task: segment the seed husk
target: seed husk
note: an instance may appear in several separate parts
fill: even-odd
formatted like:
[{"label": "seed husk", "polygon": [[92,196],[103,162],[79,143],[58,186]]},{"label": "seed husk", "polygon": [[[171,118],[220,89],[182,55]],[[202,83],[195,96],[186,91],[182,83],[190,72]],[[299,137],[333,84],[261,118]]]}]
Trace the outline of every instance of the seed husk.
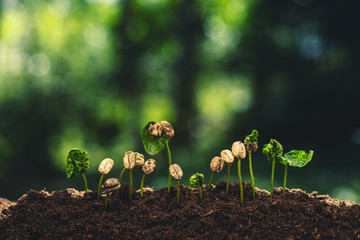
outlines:
[{"label": "seed husk", "polygon": [[145,161],[144,159],[144,155],[139,153],[135,153],[135,158],[136,156],[135,163],[135,167],[141,167],[143,166]]},{"label": "seed husk", "polygon": [[152,159],[148,159],[148,161],[147,159],[142,167],[142,170],[145,175],[149,175],[150,174],[155,170],[156,166],[156,160]]},{"label": "seed husk", "polygon": [[98,170],[100,174],[104,175],[108,174],[114,165],[114,161],[113,160],[109,158],[105,158],[100,164]]},{"label": "seed husk", "polygon": [[239,159],[244,159],[246,156],[246,149],[244,144],[240,141],[237,141],[233,143],[232,148],[232,152],[233,156],[234,156]]},{"label": "seed husk", "polygon": [[212,159],[210,164],[210,168],[212,172],[219,172],[223,170],[225,163],[225,161],[218,156],[217,156]]},{"label": "seed husk", "polygon": [[160,121],[162,122],[159,122],[162,127],[162,128],[166,133],[167,136],[171,139],[174,135],[174,130],[172,126],[169,122],[165,121]]},{"label": "seed husk", "polygon": [[181,180],[181,179],[183,176],[183,172],[179,165],[177,164],[172,164],[171,166],[170,164],[169,170],[172,177],[177,181]]},{"label": "seed husk", "polygon": [[151,123],[149,126],[148,132],[150,135],[157,136],[161,136],[163,128],[160,123]]},{"label": "seed husk", "polygon": [[234,157],[231,151],[226,149],[226,150],[221,151],[221,159],[223,159],[228,165],[232,165],[232,164],[234,161]]},{"label": "seed husk", "polygon": [[123,160],[123,164],[126,169],[131,170],[135,167],[136,161],[136,157],[134,152],[130,151],[129,151],[125,153]]},{"label": "seed husk", "polygon": [[109,178],[111,179],[107,179],[104,183],[103,187],[106,192],[111,192],[120,188],[121,184],[119,182],[117,178]]}]

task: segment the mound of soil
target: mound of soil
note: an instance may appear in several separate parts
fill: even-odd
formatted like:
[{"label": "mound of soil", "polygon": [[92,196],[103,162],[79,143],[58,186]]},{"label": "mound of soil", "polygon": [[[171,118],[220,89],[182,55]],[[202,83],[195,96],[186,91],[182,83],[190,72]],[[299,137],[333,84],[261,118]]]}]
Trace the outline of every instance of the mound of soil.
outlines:
[{"label": "mound of soil", "polygon": [[229,193],[225,194],[225,183],[221,182],[209,191],[204,187],[202,203],[199,199],[199,195],[197,190],[181,186],[180,201],[180,206],[176,207],[176,190],[173,186],[169,195],[166,187],[155,191],[145,191],[142,198],[138,192],[134,192],[132,201],[128,202],[128,185],[122,185],[121,189],[109,196],[109,208],[104,211],[104,197],[97,201],[96,192],[90,192],[85,194],[74,189],[69,189],[48,193],[44,191],[39,192],[32,190],[19,199],[15,205],[1,211],[0,228],[0,239],[360,239],[360,204],[332,199],[327,196],[319,195],[315,192],[308,194],[301,190],[287,190],[285,194],[281,194],[281,188],[274,189],[274,198],[270,199],[268,191],[256,189],[256,199],[252,200],[252,189],[250,184],[244,184],[244,205],[240,205],[239,196],[239,184],[230,184]]}]

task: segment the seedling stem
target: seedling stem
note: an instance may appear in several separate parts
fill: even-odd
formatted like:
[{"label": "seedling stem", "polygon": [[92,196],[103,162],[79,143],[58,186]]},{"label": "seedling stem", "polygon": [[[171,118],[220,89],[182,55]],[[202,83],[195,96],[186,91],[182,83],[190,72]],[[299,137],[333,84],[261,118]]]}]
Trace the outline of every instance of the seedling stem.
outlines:
[{"label": "seedling stem", "polygon": [[122,178],[124,173],[126,169],[127,168],[124,168],[121,173],[119,179],[120,184],[121,184]]},{"label": "seedling stem", "polygon": [[248,154],[249,158],[249,167],[251,178],[252,183],[253,195],[253,199],[255,199],[255,184],[254,177],[252,169],[252,163],[251,152]]},{"label": "seedling stem", "polygon": [[285,193],[286,184],[287,176],[288,164],[286,164],[285,167],[284,178],[283,187],[283,191],[281,192]]},{"label": "seedling stem", "polygon": [[208,186],[208,190],[210,190],[213,179],[214,175],[214,172],[212,172],[210,180]]},{"label": "seedling stem", "polygon": [[99,199],[100,195],[101,187],[103,180],[104,174],[101,174],[101,176],[99,182],[97,194],[97,199]]},{"label": "seedling stem", "polygon": [[275,164],[276,162],[274,157],[273,159],[272,166],[271,181],[271,187],[270,196],[272,199],[273,195],[273,190],[274,180]]},{"label": "seedling stem", "polygon": [[[171,154],[168,142],[166,142],[167,152],[168,152],[169,166],[169,168],[172,163],[171,158]],[[170,193],[171,181],[171,175],[169,170],[168,183],[168,193]]]},{"label": "seedling stem", "polygon": [[241,160],[239,157],[238,162],[238,174],[239,178],[240,190],[240,203],[243,204],[243,186],[241,174]]},{"label": "seedling stem", "polygon": [[202,185],[199,185],[198,190],[199,188],[200,203],[202,200]]},{"label": "seedling stem", "polygon": [[84,173],[81,173],[82,176],[84,181],[85,191],[87,194],[88,190],[87,180]]},{"label": "seedling stem", "polygon": [[145,177],[146,176],[144,173],[141,181],[141,185],[140,188],[141,190],[140,191],[142,197],[143,195],[143,188]]}]

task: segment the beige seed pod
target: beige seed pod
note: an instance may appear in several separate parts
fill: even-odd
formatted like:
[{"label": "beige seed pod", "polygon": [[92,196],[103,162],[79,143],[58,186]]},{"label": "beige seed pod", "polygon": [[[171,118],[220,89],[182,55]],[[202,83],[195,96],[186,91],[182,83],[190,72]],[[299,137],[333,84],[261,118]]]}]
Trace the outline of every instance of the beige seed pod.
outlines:
[{"label": "beige seed pod", "polygon": [[105,158],[100,164],[98,170],[100,174],[104,175],[108,174],[114,165],[114,161],[113,160],[109,158]]},{"label": "beige seed pod", "polygon": [[135,167],[141,167],[143,166],[145,161],[144,159],[144,155],[139,153],[135,153],[135,158],[136,156],[135,163]]},{"label": "beige seed pod", "polygon": [[232,148],[232,153],[236,158],[240,159],[244,159],[246,156],[246,149],[244,144],[241,141],[237,141],[233,143]]},{"label": "beige seed pod", "polygon": [[234,161],[234,157],[231,151],[226,149],[226,150],[221,151],[221,159],[223,159],[228,165],[232,165],[232,164]]},{"label": "beige seed pod", "polygon": [[152,123],[149,125],[148,132],[149,134],[155,136],[161,136],[163,128],[160,123]]},{"label": "beige seed pod", "polygon": [[214,157],[211,161],[210,168],[212,172],[221,172],[223,170],[225,163],[225,161],[218,156]]},{"label": "beige seed pod", "polygon": [[148,161],[147,159],[142,167],[142,170],[145,175],[149,175],[150,174],[155,170],[156,166],[156,160],[152,159],[148,159]]},{"label": "beige seed pod", "polygon": [[181,180],[182,176],[183,178],[183,174],[182,170],[178,164],[172,164],[171,166],[170,164],[169,170],[172,177],[177,181]]},{"label": "beige seed pod", "polygon": [[159,122],[163,129],[166,133],[169,138],[171,139],[174,135],[174,130],[172,126],[169,122],[165,121],[160,121],[162,122]]},{"label": "beige seed pod", "polygon": [[120,184],[118,179],[116,178],[109,178],[111,179],[107,179],[104,183],[103,187],[106,192],[111,192],[120,188],[121,184]]},{"label": "beige seed pod", "polygon": [[131,151],[129,151],[125,153],[123,160],[123,164],[126,169],[131,170],[135,167],[136,159],[135,153]]}]

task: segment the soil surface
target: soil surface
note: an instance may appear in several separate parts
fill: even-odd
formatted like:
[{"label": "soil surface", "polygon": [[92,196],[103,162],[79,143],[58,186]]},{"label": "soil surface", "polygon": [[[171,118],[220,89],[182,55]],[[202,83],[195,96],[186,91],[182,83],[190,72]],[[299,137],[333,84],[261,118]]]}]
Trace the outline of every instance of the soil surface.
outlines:
[{"label": "soil surface", "polygon": [[128,197],[128,185],[122,185],[121,189],[109,196],[109,209],[104,210],[104,197],[97,201],[96,192],[90,192],[85,194],[74,189],[68,189],[50,193],[31,190],[17,201],[13,207],[11,202],[1,199],[1,203],[7,203],[0,215],[0,239],[360,239],[360,204],[333,199],[327,196],[319,195],[315,192],[308,194],[301,190],[287,190],[285,194],[281,194],[281,188],[274,189],[274,198],[270,199],[268,191],[256,189],[256,199],[252,200],[252,189],[250,184],[244,184],[244,205],[240,205],[239,190],[239,184],[230,184],[228,196],[225,192],[226,183],[221,182],[209,191],[204,186],[203,193],[203,202],[199,201],[198,191],[181,185],[180,206],[176,207],[176,190],[173,186],[169,195],[166,188],[145,191],[142,198],[138,192],[134,192],[133,199],[130,203]]}]

